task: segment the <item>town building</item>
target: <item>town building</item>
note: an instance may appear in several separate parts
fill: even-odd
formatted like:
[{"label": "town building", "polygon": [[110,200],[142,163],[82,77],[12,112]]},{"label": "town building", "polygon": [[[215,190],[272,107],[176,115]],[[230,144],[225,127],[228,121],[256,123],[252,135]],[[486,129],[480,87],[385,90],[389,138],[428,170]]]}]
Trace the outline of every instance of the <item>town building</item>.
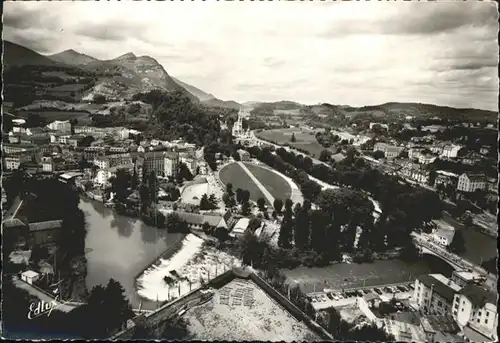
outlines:
[{"label": "town building", "polygon": [[430,164],[434,162],[436,158],[437,157],[431,154],[420,154],[420,155],[418,158],[418,162],[421,164]]},{"label": "town building", "polygon": [[47,125],[47,126],[49,129],[63,133],[71,133],[71,123],[68,121],[57,121],[57,120],[53,122]]},{"label": "town building", "polygon": [[[164,175],[170,177],[176,177],[179,167],[179,154],[176,152],[165,152],[164,155]],[[191,170],[189,167],[193,167],[193,163],[190,163],[187,168]],[[194,170],[196,170],[196,167],[194,167]],[[194,174],[194,172],[191,173]]]},{"label": "town building", "polygon": [[459,175],[458,175],[454,173],[441,170],[437,170],[436,172],[436,176],[434,184],[434,188],[441,184],[445,186],[450,185],[454,188],[456,188],[458,181]]},{"label": "town building", "polygon": [[455,228],[442,220],[433,220],[435,227],[433,230],[431,237],[436,243],[445,247],[452,243],[455,233]]},{"label": "town building", "polygon": [[373,151],[380,151],[384,152],[384,156],[388,159],[392,159],[397,157],[403,152],[405,148],[391,145],[384,143],[379,142],[374,145],[374,147]]},{"label": "town building", "polygon": [[191,229],[196,229],[201,230],[205,222],[213,229],[220,227],[225,228],[223,229],[228,229],[228,226],[223,216],[207,215],[185,212],[178,211],[174,213],[176,213],[179,215],[180,219],[186,222]]},{"label": "town building", "polygon": [[421,165],[413,163],[407,163],[402,166],[401,172],[402,176],[406,178],[422,184],[427,184],[429,183],[430,175],[430,171],[422,167]]},{"label": "town building", "polygon": [[19,153],[8,154],[10,155],[4,155],[3,160],[4,158],[4,166],[6,170],[12,170],[19,169],[20,165],[27,163],[33,160],[31,156],[21,152],[17,152]]},{"label": "town building", "polygon": [[459,176],[458,180],[457,189],[458,191],[469,192],[473,192],[477,189],[484,190],[486,187],[486,180],[485,176],[481,174],[476,174],[464,173]]},{"label": "town building", "polygon": [[453,282],[440,274],[430,274],[428,275],[420,275],[415,281],[415,285],[413,298],[415,302],[417,309],[427,314],[438,314],[443,315],[451,313],[452,303],[453,305],[454,296],[461,288]]},{"label": "town building", "polygon": [[54,162],[52,157],[47,157],[43,156],[42,159],[41,164],[42,162],[42,171],[45,172],[53,172],[56,170],[56,166]]},{"label": "town building", "polygon": [[144,154],[144,161],[143,166],[144,172],[148,174],[152,171],[156,173],[159,176],[163,176],[176,177],[179,165],[179,154],[176,152],[152,151]]},{"label": "town building", "polygon": [[98,168],[102,169],[106,169],[117,166],[123,165],[127,165],[132,164],[132,156],[129,154],[112,154],[114,155],[96,156],[93,162]]},{"label": "town building", "polygon": [[67,139],[67,144],[76,148],[76,146],[77,148],[84,139],[86,137],[82,135],[73,135]]},{"label": "town building", "polygon": [[2,144],[3,148],[3,152],[7,154],[23,152],[23,153],[28,154],[34,155],[35,154],[40,150],[40,148],[32,144],[16,144],[4,143]]},{"label": "town building", "polygon": [[249,161],[250,159],[250,153],[248,151],[241,149],[240,148],[237,152],[240,157],[240,160],[244,162],[245,161]]},{"label": "town building", "polygon": [[465,287],[467,285],[479,284],[483,282],[485,278],[477,273],[463,270],[458,270],[460,271],[453,271],[452,273],[451,280],[461,287]]},{"label": "town building", "polygon": [[489,146],[481,146],[480,149],[480,154],[484,155],[488,155],[491,149]]},{"label": "town building", "polygon": [[124,169],[130,172],[134,169],[134,164],[130,163],[131,164],[124,164],[111,167],[97,171],[96,176],[94,179],[94,183],[97,185],[101,186],[105,186],[109,183],[108,182],[111,177],[115,177],[118,170],[120,169]]},{"label": "town building", "polygon": [[454,295],[453,308],[453,316],[462,328],[467,326],[490,338],[494,341],[498,341],[497,328],[498,323],[497,304],[497,295],[477,285],[467,285]]},{"label": "town building", "polygon": [[382,128],[386,130],[390,129],[389,128],[388,124],[382,123],[370,122],[369,125],[369,129],[372,130],[375,125],[376,127],[376,125],[381,127]]},{"label": "town building", "polygon": [[195,158],[189,156],[185,156],[180,158],[180,161],[185,164],[193,176],[194,175],[196,174],[197,166],[198,166],[197,161]]},{"label": "town building", "polygon": [[122,146],[112,146],[108,148],[108,152],[112,154],[124,154],[128,152],[130,150],[126,147]]}]

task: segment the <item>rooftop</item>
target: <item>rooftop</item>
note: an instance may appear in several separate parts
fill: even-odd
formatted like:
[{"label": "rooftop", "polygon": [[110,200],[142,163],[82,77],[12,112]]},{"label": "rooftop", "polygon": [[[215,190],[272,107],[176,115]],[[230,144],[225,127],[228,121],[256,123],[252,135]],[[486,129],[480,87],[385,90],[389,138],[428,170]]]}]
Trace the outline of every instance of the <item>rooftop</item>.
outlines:
[{"label": "rooftop", "polygon": [[221,216],[217,216],[205,215],[193,213],[179,211],[175,212],[178,214],[180,218],[190,224],[198,225],[202,225],[206,222],[208,222],[211,226],[215,226],[219,224],[219,222],[224,218]]},{"label": "rooftop", "polygon": [[34,223],[30,223],[28,224],[29,228],[29,231],[39,231],[53,229],[57,229],[62,227],[62,220],[53,220],[49,221],[39,222]]},{"label": "rooftop", "polygon": [[496,306],[497,302],[497,295],[477,285],[466,285],[459,293],[467,297],[472,303],[476,308],[482,308],[486,303],[490,303]]},{"label": "rooftop", "polygon": [[434,292],[438,294],[442,297],[450,301],[453,301],[455,292],[454,289],[449,286],[444,282],[433,276],[440,275],[438,274],[431,274],[429,275],[422,275],[416,278],[428,288],[434,287]]}]

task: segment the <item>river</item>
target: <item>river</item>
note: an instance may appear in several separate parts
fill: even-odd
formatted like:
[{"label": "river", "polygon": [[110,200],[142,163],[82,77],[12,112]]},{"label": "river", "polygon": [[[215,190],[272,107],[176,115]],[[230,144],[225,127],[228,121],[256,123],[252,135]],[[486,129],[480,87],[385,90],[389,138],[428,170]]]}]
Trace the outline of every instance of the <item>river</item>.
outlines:
[{"label": "river", "polygon": [[[119,215],[113,210],[105,207],[98,202],[81,199],[79,206],[86,214],[87,230],[86,242],[87,272],[86,285],[89,290],[96,285],[106,285],[111,277],[121,283],[132,306],[137,309],[142,302],[142,309],[153,309],[158,305],[154,302],[143,300],[137,295],[135,284],[137,276],[171,245],[183,238],[183,234],[171,234],[147,225],[140,220]],[[451,275],[452,268],[435,256],[425,255],[419,262],[408,264],[398,259],[377,261],[361,264],[337,264],[326,267],[316,268],[301,267],[284,271],[289,278],[300,283],[306,292],[326,288],[346,288],[366,285],[367,286],[408,281],[413,280],[420,275],[430,273],[441,273],[447,276]],[[474,262],[496,255],[496,240],[475,231],[466,229],[464,232],[467,248],[466,256]]]},{"label": "river", "polygon": [[[171,234],[144,224],[141,220],[119,215],[113,210],[105,207],[100,203],[81,198],[79,206],[86,215],[87,233],[85,243],[86,247],[87,269],[86,286],[89,291],[96,285],[106,285],[111,277],[121,283],[133,308],[138,308],[142,300],[136,292],[135,281],[138,274],[151,265],[162,252],[185,235],[177,233]],[[144,300],[142,304],[142,309],[152,309],[156,308],[156,303]]]}]

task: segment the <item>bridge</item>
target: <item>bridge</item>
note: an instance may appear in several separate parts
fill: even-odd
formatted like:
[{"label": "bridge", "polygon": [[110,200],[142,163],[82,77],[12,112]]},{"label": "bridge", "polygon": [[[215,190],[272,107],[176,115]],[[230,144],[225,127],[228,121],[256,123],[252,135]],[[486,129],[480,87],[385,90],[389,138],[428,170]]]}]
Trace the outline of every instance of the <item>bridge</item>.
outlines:
[{"label": "bridge", "polygon": [[415,245],[419,248],[422,253],[436,256],[446,262],[456,270],[470,270],[486,277],[485,285],[489,287],[494,287],[496,290],[496,276],[488,273],[487,271],[478,265],[450,252],[443,247],[431,241],[426,234],[422,234],[414,232],[412,234]]}]

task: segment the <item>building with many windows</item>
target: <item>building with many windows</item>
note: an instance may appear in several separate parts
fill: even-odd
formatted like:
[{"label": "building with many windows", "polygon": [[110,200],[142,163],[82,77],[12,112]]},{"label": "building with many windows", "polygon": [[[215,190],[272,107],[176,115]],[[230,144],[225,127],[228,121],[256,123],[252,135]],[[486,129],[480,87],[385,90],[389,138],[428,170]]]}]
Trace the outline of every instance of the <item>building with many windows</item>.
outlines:
[{"label": "building with many windows", "polygon": [[68,121],[57,121],[57,120],[53,122],[47,125],[47,126],[49,129],[63,133],[71,133],[71,123]]},{"label": "building with many windows", "polygon": [[105,169],[114,167],[122,165],[127,165],[132,164],[132,159],[131,155],[127,153],[128,154],[119,154],[100,156],[96,156],[93,162],[97,167],[101,169]]},{"label": "building with many windows", "polygon": [[441,274],[430,274],[428,275],[420,275],[415,281],[414,295],[413,298],[416,304],[417,309],[427,314],[437,314],[444,315],[451,312],[451,310],[455,294],[462,288]]},{"label": "building with many windows", "polygon": [[156,173],[156,175],[161,176],[176,177],[179,165],[179,154],[176,152],[154,151],[152,152],[144,153],[144,157],[143,168],[145,173],[148,174],[152,171]]},{"label": "building with many windows", "polygon": [[24,153],[20,152],[21,153],[15,153],[8,155],[6,155],[2,158],[4,158],[4,166],[6,170],[12,170],[19,169],[20,165],[26,163],[30,162],[32,160],[31,156],[28,155]]},{"label": "building with many windows", "polygon": [[498,340],[497,329],[498,322],[497,307],[497,295],[477,285],[467,285],[458,292],[454,296],[452,313],[457,322],[462,328],[467,326],[496,341]]},{"label": "building with many windows", "polygon": [[486,179],[484,175],[480,174],[472,174],[464,173],[459,176],[458,180],[457,189],[458,191],[469,192],[473,192],[477,189],[484,190],[486,187]]},{"label": "building with many windows", "polygon": [[384,152],[384,156],[388,159],[392,159],[397,157],[403,152],[405,148],[391,145],[384,143],[379,142],[374,145],[374,147],[373,151],[380,151]]}]

